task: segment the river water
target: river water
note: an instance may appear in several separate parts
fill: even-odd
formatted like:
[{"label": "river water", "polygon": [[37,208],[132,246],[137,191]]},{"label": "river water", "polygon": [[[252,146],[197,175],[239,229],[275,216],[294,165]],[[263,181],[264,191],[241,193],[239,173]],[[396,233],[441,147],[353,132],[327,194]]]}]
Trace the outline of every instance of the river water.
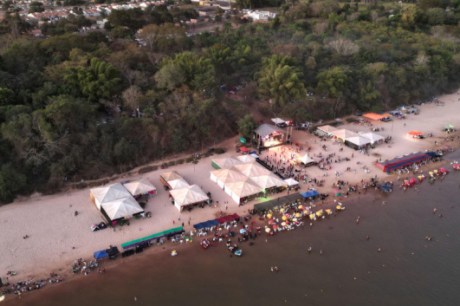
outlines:
[{"label": "river water", "polygon": [[[44,305],[48,306],[75,305],[232,305],[415,305],[460,305],[460,265],[458,261],[460,253],[460,173],[450,173],[444,181],[429,185],[426,181],[418,190],[396,191],[389,195],[365,196],[352,202],[344,200],[348,209],[337,216],[291,232],[282,233],[267,240],[258,237],[254,246],[242,245],[245,253],[241,258],[230,258],[223,245],[203,251],[196,242],[188,247],[179,250],[179,257],[170,257],[167,250],[155,254],[143,253],[124,260],[122,264],[101,275],[94,274],[24,296],[20,299],[11,295],[5,305]],[[270,272],[270,267],[276,265],[281,270],[277,273]],[[306,253],[308,245],[313,247],[311,254]],[[432,241],[425,240],[426,235],[434,237]],[[354,221],[360,215],[359,225]],[[437,213],[433,214],[433,208],[437,208]]]}]

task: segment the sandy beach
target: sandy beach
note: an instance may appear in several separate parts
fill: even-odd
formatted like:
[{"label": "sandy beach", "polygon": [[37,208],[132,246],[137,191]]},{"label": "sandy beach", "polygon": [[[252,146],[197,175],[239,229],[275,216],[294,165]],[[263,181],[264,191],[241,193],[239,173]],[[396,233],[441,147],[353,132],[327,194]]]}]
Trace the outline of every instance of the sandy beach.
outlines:
[{"label": "sandy beach", "polygon": [[[212,169],[211,162],[216,156],[200,159],[198,164],[183,164],[131,177],[123,177],[123,181],[137,179],[143,177],[148,178],[157,188],[158,194],[150,199],[145,209],[152,213],[152,218],[133,220],[130,225],[91,233],[90,226],[103,220],[102,215],[89,200],[89,189],[73,190],[49,196],[36,195],[18,200],[14,203],[0,207],[1,234],[0,239],[0,277],[5,277],[7,271],[15,270],[18,276],[10,277],[10,281],[20,280],[47,275],[51,272],[63,273],[70,272],[71,263],[78,258],[90,258],[94,251],[107,248],[110,244],[117,245],[129,240],[144,236],[182,224],[189,231],[194,223],[214,218],[220,212],[245,214],[258,200],[239,206],[216,184],[209,179],[209,174]],[[334,154],[335,159],[351,159],[348,161],[332,163],[332,169],[325,171],[315,167],[306,168],[306,175],[325,180],[323,187],[318,188],[320,192],[332,194],[336,191],[332,186],[337,179],[344,180],[351,183],[358,183],[376,176],[380,179],[396,180],[396,176],[389,176],[374,166],[375,161],[379,158],[383,160],[422,150],[448,146],[453,147],[458,146],[458,139],[454,142],[445,142],[446,133],[441,131],[448,123],[460,128],[460,117],[457,112],[460,107],[460,95],[456,93],[439,97],[443,104],[439,105],[432,103],[420,106],[420,115],[408,115],[406,119],[372,123],[373,127],[384,128],[377,133],[383,136],[392,136],[392,143],[382,144],[371,150],[369,156],[332,141],[321,142],[319,138],[304,131],[293,131],[293,141],[305,148],[311,147],[309,154],[313,156],[320,154]],[[175,170],[190,183],[199,185],[206,192],[211,192],[215,203],[220,202],[213,207],[198,208],[180,213],[171,203],[168,197],[168,192],[163,189],[159,178],[161,173]],[[369,125],[351,123],[340,126],[356,132],[372,130]],[[433,137],[417,140],[406,135],[409,130],[419,130],[427,134],[432,133]],[[227,152],[220,156],[238,156],[234,149],[236,138],[227,142]],[[301,190],[306,190],[313,186],[308,183],[301,183]],[[324,153],[322,145],[327,145]],[[228,210],[224,205],[228,201]],[[27,239],[22,238],[27,235]]]}]

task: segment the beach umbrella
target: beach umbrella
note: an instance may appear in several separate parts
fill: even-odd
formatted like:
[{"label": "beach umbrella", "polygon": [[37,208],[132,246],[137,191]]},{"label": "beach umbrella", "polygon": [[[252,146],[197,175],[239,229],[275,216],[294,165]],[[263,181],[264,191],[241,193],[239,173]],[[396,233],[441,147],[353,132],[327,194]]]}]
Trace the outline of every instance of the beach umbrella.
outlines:
[{"label": "beach umbrella", "polygon": [[284,213],[285,209],[284,211],[284,208],[281,208],[280,211],[280,213]]},{"label": "beach umbrella", "polygon": [[300,218],[302,216],[301,213],[296,213],[295,216],[296,218]]},{"label": "beach umbrella", "polygon": [[270,233],[271,229],[267,227],[265,230],[266,233]]},{"label": "beach umbrella", "polygon": [[283,221],[286,221],[287,219],[286,215],[283,215],[282,218]]},{"label": "beach umbrella", "polygon": [[242,230],[241,228],[239,232],[241,233],[239,234],[245,234],[246,232],[246,230],[242,228]]},{"label": "beach umbrella", "polygon": [[267,214],[267,218],[270,219],[272,218],[272,214],[268,213],[270,214]]},{"label": "beach umbrella", "polygon": [[298,208],[299,209],[303,209],[304,208],[303,205],[299,205]]},{"label": "beach umbrella", "polygon": [[282,222],[281,225],[281,226],[285,227],[283,226],[286,226],[286,222]]}]

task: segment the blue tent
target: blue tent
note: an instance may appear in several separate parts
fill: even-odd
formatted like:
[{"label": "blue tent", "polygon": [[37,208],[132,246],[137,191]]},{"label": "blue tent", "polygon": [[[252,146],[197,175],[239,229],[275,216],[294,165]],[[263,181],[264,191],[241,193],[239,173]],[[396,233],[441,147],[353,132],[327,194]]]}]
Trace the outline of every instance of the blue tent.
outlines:
[{"label": "blue tent", "polygon": [[319,193],[315,190],[310,190],[302,193],[300,193],[303,198],[305,199],[309,198],[313,198],[319,195]]},{"label": "blue tent", "polygon": [[209,220],[204,222],[203,222],[193,225],[193,227],[197,230],[208,228],[219,225],[220,223],[216,220]]},{"label": "blue tent", "polygon": [[99,260],[104,259],[109,257],[109,255],[106,250],[101,250],[99,251],[95,251],[93,255],[96,260]]}]

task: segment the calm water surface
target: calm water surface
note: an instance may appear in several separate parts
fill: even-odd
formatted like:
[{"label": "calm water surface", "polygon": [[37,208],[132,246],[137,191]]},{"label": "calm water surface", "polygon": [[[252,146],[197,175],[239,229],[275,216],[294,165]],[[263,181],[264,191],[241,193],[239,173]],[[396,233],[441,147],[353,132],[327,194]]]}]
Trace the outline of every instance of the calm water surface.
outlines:
[{"label": "calm water surface", "polygon": [[[115,269],[111,269],[104,275],[90,275],[87,279],[75,280],[9,301],[6,305],[44,305],[48,306],[75,305],[312,305],[460,305],[460,237],[460,173],[452,173],[443,181],[431,185],[424,183],[420,190],[398,191],[390,195],[366,196],[353,203],[347,203],[347,211],[328,220],[291,232],[280,234],[266,242],[261,238],[256,239],[254,246],[243,245],[245,255],[241,258],[230,258],[223,246],[204,251],[196,243],[180,252],[178,257],[169,257],[166,250],[160,254],[143,254],[134,256]],[[272,265],[278,265],[280,273],[269,272]],[[314,251],[309,255],[306,251],[310,244]],[[433,236],[433,241],[424,240],[426,235]],[[356,225],[355,220],[359,214],[361,222]],[[432,212],[435,207],[439,210],[436,215]],[[321,248],[324,255],[318,254]]]}]

